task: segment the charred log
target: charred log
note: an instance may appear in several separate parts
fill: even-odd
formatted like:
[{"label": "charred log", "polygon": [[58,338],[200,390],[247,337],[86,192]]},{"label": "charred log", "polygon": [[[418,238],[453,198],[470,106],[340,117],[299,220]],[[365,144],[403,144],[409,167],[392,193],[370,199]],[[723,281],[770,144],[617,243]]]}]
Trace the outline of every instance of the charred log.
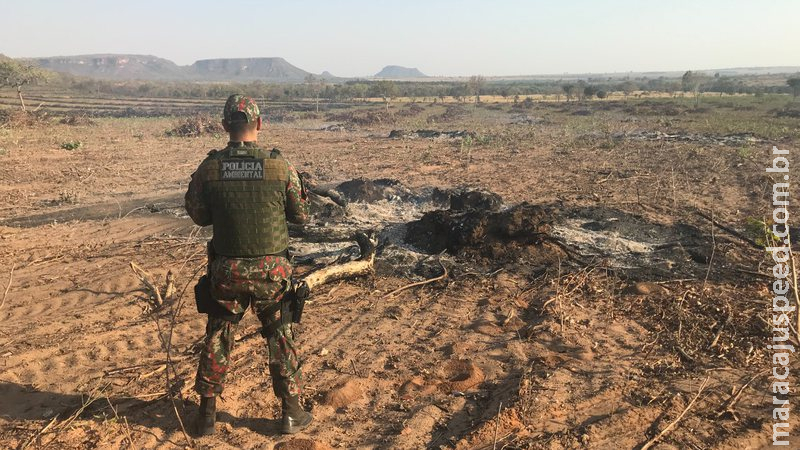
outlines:
[{"label": "charred log", "polygon": [[374,262],[377,243],[374,236],[368,236],[366,233],[360,232],[353,236],[359,246],[360,252],[360,256],[357,260],[344,263],[327,266],[302,277],[301,282],[304,283],[307,289],[312,292],[316,288],[324,284],[344,279],[367,275],[372,273],[374,269]]}]

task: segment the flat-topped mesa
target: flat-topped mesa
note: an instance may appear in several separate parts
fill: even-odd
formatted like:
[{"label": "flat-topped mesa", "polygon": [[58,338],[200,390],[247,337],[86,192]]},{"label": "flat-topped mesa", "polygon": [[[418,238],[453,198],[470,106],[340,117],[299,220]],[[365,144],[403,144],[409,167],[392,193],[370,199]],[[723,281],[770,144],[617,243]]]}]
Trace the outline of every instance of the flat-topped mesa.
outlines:
[{"label": "flat-topped mesa", "polygon": [[[30,59],[42,68],[58,72],[103,79],[124,80],[176,80],[199,81],[245,81],[260,80],[268,82],[282,82],[289,83],[302,82],[311,74],[291,64],[280,57],[224,58],[199,60],[188,66],[180,66],[169,60],[149,55],[107,54],[62,56],[35,58]],[[332,75],[327,74],[325,79],[336,79]]]},{"label": "flat-topped mesa", "polygon": [[198,60],[189,67],[191,74],[199,78],[212,80],[245,79],[268,79],[277,81],[296,82],[302,82],[310,73],[299,68],[287,62],[284,58],[276,57],[258,57],[256,58],[227,58]]}]

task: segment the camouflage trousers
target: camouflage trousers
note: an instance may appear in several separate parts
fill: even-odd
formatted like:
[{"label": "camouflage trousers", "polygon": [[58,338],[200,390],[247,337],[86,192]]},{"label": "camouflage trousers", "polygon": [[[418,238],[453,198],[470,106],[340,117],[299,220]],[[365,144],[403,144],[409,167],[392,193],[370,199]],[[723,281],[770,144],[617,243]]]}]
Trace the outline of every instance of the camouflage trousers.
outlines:
[{"label": "camouflage trousers", "polygon": [[194,389],[202,396],[214,396],[222,393],[227,373],[231,363],[231,355],[234,345],[234,334],[237,321],[234,315],[242,316],[250,306],[262,324],[262,335],[266,340],[269,353],[269,368],[275,395],[281,399],[300,394],[302,389],[301,365],[294,342],[290,316],[283,316],[280,311],[283,297],[292,273],[292,266],[286,258],[279,256],[267,256],[256,258],[234,258],[218,257],[208,263],[212,297],[231,315],[224,317],[209,315],[204,345],[201,353]]}]

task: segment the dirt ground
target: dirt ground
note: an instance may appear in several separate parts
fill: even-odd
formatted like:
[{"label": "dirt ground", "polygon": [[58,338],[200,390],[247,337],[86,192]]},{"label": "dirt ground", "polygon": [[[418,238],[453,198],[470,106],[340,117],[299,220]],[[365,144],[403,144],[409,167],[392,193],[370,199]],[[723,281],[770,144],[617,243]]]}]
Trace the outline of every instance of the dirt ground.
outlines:
[{"label": "dirt ground", "polygon": [[[240,323],[232,371],[221,400],[217,435],[200,438],[182,433],[194,420],[199,399],[191,389],[206,318],[194,311],[192,287],[205,262],[204,248],[211,231],[194,226],[184,213],[181,200],[192,171],[210,149],[223,147],[226,137],[209,133],[196,137],[167,136],[179,118],[97,118],[72,125],[50,117],[32,126],[0,126],[0,284],[0,448],[232,448],[483,449],[640,448],[676,421],[653,448],[763,448],[771,443],[771,398],[768,351],[771,273],[750,225],[770,214],[772,181],[764,171],[773,144],[792,150],[800,141],[800,122],[774,113],[787,99],[741,97],[709,100],[698,110],[677,99],[520,105],[399,105],[297,115],[267,125],[260,142],[279,149],[322,187],[362,179],[386,188],[366,203],[352,202],[339,214],[319,214],[305,229],[310,233],[371,228],[380,233],[375,276],[329,284],[313,294],[297,331],[307,387],[304,403],[316,417],[311,427],[293,439],[279,435],[279,402],[271,393],[265,346],[252,313]],[[291,242],[301,272],[349,253],[347,242],[331,248],[296,236]],[[128,265],[133,262],[162,279],[172,270],[178,292],[158,308]],[[476,189],[496,193],[500,200],[469,206],[447,200]],[[442,275],[446,277],[393,294],[395,289]],[[798,431],[798,407],[792,404],[792,425]]]}]

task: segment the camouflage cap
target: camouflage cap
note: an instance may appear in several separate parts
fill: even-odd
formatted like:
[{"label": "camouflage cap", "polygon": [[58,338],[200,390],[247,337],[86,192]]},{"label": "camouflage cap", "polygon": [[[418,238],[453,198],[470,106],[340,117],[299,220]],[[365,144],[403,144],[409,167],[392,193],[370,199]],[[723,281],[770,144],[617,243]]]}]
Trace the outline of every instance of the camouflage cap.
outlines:
[{"label": "camouflage cap", "polygon": [[251,123],[256,121],[260,114],[259,108],[255,101],[250,97],[240,94],[234,94],[229,97],[226,102],[223,113],[224,121],[228,123],[241,122],[241,118],[235,118],[235,113],[240,112],[244,113],[244,115],[246,122]]}]

